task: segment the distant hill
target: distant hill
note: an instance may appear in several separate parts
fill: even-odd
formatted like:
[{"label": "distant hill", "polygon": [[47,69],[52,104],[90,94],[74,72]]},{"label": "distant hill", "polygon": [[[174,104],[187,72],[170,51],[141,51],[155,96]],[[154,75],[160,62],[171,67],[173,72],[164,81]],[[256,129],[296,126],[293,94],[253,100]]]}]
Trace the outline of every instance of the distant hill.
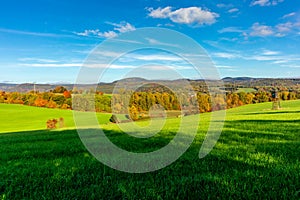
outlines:
[{"label": "distant hill", "polygon": [[231,77],[226,77],[222,79],[224,82],[228,82],[239,81],[247,81],[256,80],[259,78],[244,77],[233,77],[235,78]]},{"label": "distant hill", "polygon": [[[94,88],[105,93],[112,93],[114,89],[118,89],[124,87],[129,88],[138,86],[140,91],[164,91],[162,88],[164,84],[168,83],[169,86],[176,87],[182,87],[183,82],[187,81],[198,91],[207,91],[205,80],[177,79],[179,80],[149,80],[136,77],[131,78],[127,78],[116,81],[109,83],[87,84],[63,84],[65,83],[57,84],[42,84],[24,83],[20,84],[0,83],[0,90],[10,92],[16,91],[19,92],[27,92],[35,90],[38,91],[43,92],[52,90],[59,85],[71,90],[75,87],[79,90],[89,90]],[[226,89],[227,88],[246,88],[269,87],[278,87],[293,88],[293,90],[300,88],[300,78],[263,78],[241,77],[226,77],[222,79]],[[207,80],[207,82],[214,82],[214,80]],[[216,81],[216,84],[220,85],[220,81]]]}]

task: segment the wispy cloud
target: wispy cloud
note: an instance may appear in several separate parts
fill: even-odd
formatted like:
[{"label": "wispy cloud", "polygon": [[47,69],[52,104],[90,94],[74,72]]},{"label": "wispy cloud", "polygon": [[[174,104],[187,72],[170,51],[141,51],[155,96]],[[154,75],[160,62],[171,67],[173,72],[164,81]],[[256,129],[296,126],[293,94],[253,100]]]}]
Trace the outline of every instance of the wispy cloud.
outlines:
[{"label": "wispy cloud", "polygon": [[129,54],[131,55],[127,55],[131,58],[144,61],[182,61],[183,59],[179,57],[175,56],[167,55],[157,54],[147,55],[133,54]]},{"label": "wispy cloud", "polygon": [[34,32],[28,31],[16,30],[12,29],[8,29],[0,28],[0,32],[14,34],[24,35],[40,37],[56,37],[54,38],[63,37],[74,37],[71,35],[60,34],[48,33]]},{"label": "wispy cloud", "polygon": [[282,23],[275,26],[277,27],[275,27],[277,30],[278,31],[277,36],[284,36],[286,32],[287,33],[292,31],[292,30],[295,26],[296,25],[290,22],[285,22],[287,23]]},{"label": "wispy cloud", "polygon": [[300,27],[300,23],[297,23],[288,22],[284,23],[281,23],[274,26],[270,26],[264,25],[258,23],[254,23],[251,28],[250,32],[250,36],[256,36],[263,37],[270,36],[281,37],[286,36],[286,35],[297,31]]},{"label": "wispy cloud", "polygon": [[278,37],[283,37],[287,35],[294,34],[298,34],[298,33],[300,29],[300,23],[298,22],[290,22],[280,23],[274,26],[264,25],[266,24],[260,24],[259,22],[255,22],[250,28],[246,29],[242,29],[239,27],[227,27],[222,29],[217,32],[222,33],[239,33],[239,35],[243,37],[247,40],[249,36],[256,37],[271,37],[269,36]]},{"label": "wispy cloud", "polygon": [[114,30],[119,32],[122,33],[130,31],[133,31],[137,29],[134,26],[127,22],[123,21],[118,24],[119,23],[112,23],[108,22],[106,23],[114,26]]},{"label": "wispy cloud", "polygon": [[262,55],[267,55],[268,56],[273,55],[277,55],[281,53],[282,52],[277,51],[267,50],[263,50]]},{"label": "wispy cloud", "polygon": [[177,47],[179,46],[175,44],[165,43],[152,38],[145,38],[150,44],[155,45],[159,45],[168,46]]},{"label": "wispy cloud", "polygon": [[250,55],[243,55],[242,58],[246,60],[250,60],[267,62],[270,64],[275,64],[280,66],[292,64],[296,63],[300,61],[300,59],[299,55],[293,54],[285,54],[281,52],[277,51],[270,50],[266,49],[263,49],[261,53],[257,53]]},{"label": "wispy cloud", "polygon": [[233,7],[233,5],[232,4],[228,4],[220,3],[216,5],[218,6],[216,7],[221,8],[227,8],[227,9],[231,7]]},{"label": "wispy cloud", "polygon": [[107,24],[114,26],[113,30],[105,31],[103,32],[98,29],[84,30],[86,31],[80,32],[75,32],[73,33],[79,36],[89,36],[105,38],[112,38],[116,37],[119,33],[122,33],[135,30],[135,27],[129,23],[124,21],[123,21],[119,23],[113,23],[107,22]]},{"label": "wispy cloud", "polygon": [[[239,59],[256,61],[261,62],[266,62],[270,64],[275,64],[280,66],[287,65],[295,64],[299,66],[299,64],[297,64],[300,60],[300,55],[294,54],[285,54],[279,51],[277,51],[266,49],[261,49],[260,52],[235,52],[237,53],[229,52],[225,52],[227,51],[214,53],[212,55],[213,57],[229,59]],[[223,66],[225,69],[224,65],[220,65],[218,66]]]},{"label": "wispy cloud", "polygon": [[51,59],[36,58],[26,57],[24,58],[20,58],[19,61],[25,61],[23,62],[30,61],[45,63],[55,63],[59,62],[59,61]]},{"label": "wispy cloud", "polygon": [[216,65],[217,68],[229,69],[233,69],[237,67],[226,65]]},{"label": "wispy cloud", "polygon": [[225,52],[216,52],[218,53],[213,53],[212,56],[215,57],[224,58],[231,59],[240,57],[238,54]]},{"label": "wispy cloud", "polygon": [[243,33],[247,31],[245,30],[244,30],[239,27],[227,27],[225,28],[224,28],[218,31],[220,33]]},{"label": "wispy cloud", "polygon": [[228,13],[234,13],[239,11],[239,9],[235,8],[231,8],[233,9],[228,10]]},{"label": "wispy cloud", "polygon": [[75,67],[81,67],[82,65],[82,63],[20,63],[19,66],[31,67],[48,68],[58,68]]},{"label": "wispy cloud", "polygon": [[117,33],[113,31],[102,32],[101,33],[99,29],[94,29],[96,30],[86,30],[83,32],[75,32],[76,35],[81,36],[92,36],[101,37],[108,38],[112,38],[117,36]]},{"label": "wispy cloud", "polygon": [[294,12],[290,13],[289,13],[283,16],[282,15],[282,19],[288,18],[293,16],[297,14]]},{"label": "wispy cloud", "polygon": [[156,9],[152,8],[146,8],[149,12],[148,16],[154,18],[166,19],[170,19],[172,22],[181,24],[198,25],[210,25],[216,22],[216,18],[220,17],[219,16],[218,14],[205,9],[203,9],[200,7],[194,7],[182,8],[175,10],[171,9],[173,8],[169,6],[168,7],[162,8],[160,7]]},{"label": "wispy cloud", "polygon": [[258,23],[254,23],[251,28],[251,30],[250,35],[253,36],[260,36],[262,37],[269,36],[274,34],[274,32],[270,26],[262,25]]},{"label": "wispy cloud", "polygon": [[253,1],[252,1],[250,5],[253,6],[257,6],[255,5],[262,6],[274,6],[282,2],[284,2],[284,0],[255,0]]}]

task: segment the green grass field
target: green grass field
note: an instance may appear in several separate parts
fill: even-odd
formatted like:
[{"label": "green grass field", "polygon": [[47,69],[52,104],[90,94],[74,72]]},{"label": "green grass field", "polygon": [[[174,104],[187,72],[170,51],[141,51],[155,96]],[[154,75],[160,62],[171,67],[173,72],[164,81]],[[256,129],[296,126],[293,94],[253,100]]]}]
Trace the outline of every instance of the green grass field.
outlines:
[{"label": "green grass field", "polygon": [[[200,147],[205,136],[211,114],[207,113],[202,114],[197,136],[188,151],[176,161],[167,167],[157,171],[141,174],[130,174],[112,169],[100,163],[85,149],[74,127],[72,111],[46,109],[16,105],[0,104],[0,163],[0,199],[203,199],[300,199],[300,101],[281,102],[283,109],[276,111],[270,110],[272,103],[267,103],[244,106],[228,110],[223,131],[216,145],[209,155],[202,159],[198,157]],[[134,152],[148,152],[161,148],[170,141],[178,129],[179,118],[171,118],[167,120],[162,131],[150,139],[141,139],[130,137],[120,131],[117,125],[108,123],[109,114],[98,114],[98,120],[102,125],[103,129],[111,141],[124,149]],[[46,119],[64,117],[67,129],[50,131],[45,129]],[[196,115],[185,117],[191,122],[196,119]],[[136,122],[142,126],[147,125],[147,121]]]},{"label": "green grass field", "polygon": [[[65,129],[74,129],[75,125],[74,126],[73,114],[71,110],[51,109],[20,105],[8,104],[0,104],[0,134],[4,132],[26,131],[33,130],[39,130],[46,129],[46,122],[48,119],[57,118],[63,117],[65,122]],[[101,114],[97,113],[98,120],[100,124],[104,124],[108,122],[111,115],[112,114],[102,113]]]},{"label": "green grass field", "polygon": [[235,92],[238,93],[243,92],[247,93],[256,92],[256,90],[252,88],[237,88],[239,89]]}]

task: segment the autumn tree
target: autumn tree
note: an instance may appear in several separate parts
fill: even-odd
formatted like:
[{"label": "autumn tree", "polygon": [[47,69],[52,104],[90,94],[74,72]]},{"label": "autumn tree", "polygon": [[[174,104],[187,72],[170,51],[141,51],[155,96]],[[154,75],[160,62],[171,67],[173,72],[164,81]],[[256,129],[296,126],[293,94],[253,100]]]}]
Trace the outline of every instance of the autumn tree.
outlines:
[{"label": "autumn tree", "polygon": [[71,98],[71,92],[66,90],[66,91],[63,92],[64,97],[67,98]]},{"label": "autumn tree", "polygon": [[45,107],[48,103],[48,101],[40,97],[38,98],[34,101],[34,105],[38,107]]},{"label": "autumn tree", "polygon": [[129,114],[131,119],[135,121],[139,119],[139,113],[137,109],[134,105],[132,105],[129,110]]},{"label": "autumn tree", "polygon": [[54,90],[53,89],[53,93],[63,93],[68,90],[64,87],[62,86],[56,86]]}]

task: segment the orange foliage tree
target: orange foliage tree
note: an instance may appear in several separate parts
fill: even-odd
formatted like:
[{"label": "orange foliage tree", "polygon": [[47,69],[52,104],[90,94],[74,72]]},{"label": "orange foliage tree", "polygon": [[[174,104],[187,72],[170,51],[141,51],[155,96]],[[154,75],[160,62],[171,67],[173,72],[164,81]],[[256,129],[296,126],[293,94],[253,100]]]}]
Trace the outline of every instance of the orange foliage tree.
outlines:
[{"label": "orange foliage tree", "polygon": [[45,107],[48,103],[48,101],[40,97],[38,98],[34,101],[34,105],[38,107]]}]

